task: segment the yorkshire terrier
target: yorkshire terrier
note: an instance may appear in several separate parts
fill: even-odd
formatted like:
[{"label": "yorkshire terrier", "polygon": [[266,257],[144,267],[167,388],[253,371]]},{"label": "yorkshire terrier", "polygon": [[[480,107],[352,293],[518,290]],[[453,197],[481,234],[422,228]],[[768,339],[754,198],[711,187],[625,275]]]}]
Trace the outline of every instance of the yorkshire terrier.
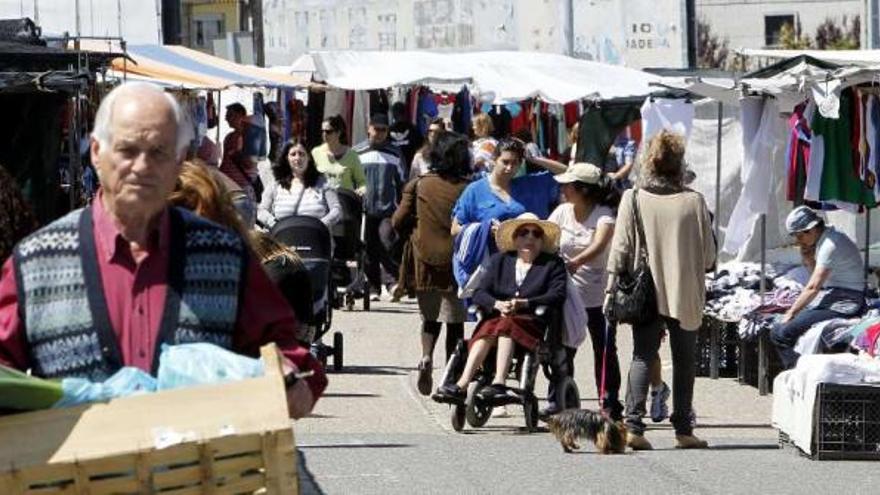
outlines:
[{"label": "yorkshire terrier", "polygon": [[614,421],[598,412],[582,409],[568,409],[546,418],[549,429],[560,443],[566,454],[580,448],[576,442],[577,438],[586,438],[592,441],[601,454],[618,453],[624,453],[626,445],[626,428],[622,423]]}]

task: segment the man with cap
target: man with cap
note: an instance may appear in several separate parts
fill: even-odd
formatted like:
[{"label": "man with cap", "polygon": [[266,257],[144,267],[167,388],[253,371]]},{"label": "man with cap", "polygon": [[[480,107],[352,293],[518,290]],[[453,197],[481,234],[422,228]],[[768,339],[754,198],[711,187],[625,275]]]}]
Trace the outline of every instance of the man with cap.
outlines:
[{"label": "man with cap", "polygon": [[840,317],[852,317],[862,314],[865,310],[863,265],[858,248],[852,240],[831,226],[826,226],[824,220],[813,210],[805,206],[798,206],[786,218],[786,228],[804,253],[815,252],[815,263],[809,280],[802,293],[773,329],[770,337],[776,348],[785,369],[794,368],[800,356],[793,349],[799,338],[813,325],[819,322]]},{"label": "man with cap", "polygon": [[394,277],[399,273],[399,257],[395,255],[397,241],[390,220],[400,201],[404,174],[400,149],[392,144],[389,139],[389,122],[386,114],[380,113],[371,116],[368,129],[368,139],[353,148],[358,153],[366,178],[366,191],[364,197],[364,209],[365,213],[364,234],[367,256],[365,271],[372,290],[376,294],[381,293],[383,289],[381,268]]}]

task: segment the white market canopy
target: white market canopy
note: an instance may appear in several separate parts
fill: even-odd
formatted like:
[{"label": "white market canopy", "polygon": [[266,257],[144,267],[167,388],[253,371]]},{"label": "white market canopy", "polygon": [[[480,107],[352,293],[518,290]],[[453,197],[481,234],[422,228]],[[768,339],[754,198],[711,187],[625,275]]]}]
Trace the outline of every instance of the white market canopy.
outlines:
[{"label": "white market canopy", "polygon": [[321,51],[304,55],[294,62],[292,68],[314,67],[314,79],[340,89],[365,90],[414,85],[444,86],[468,84],[486,100],[496,103],[514,102],[536,97],[548,103],[566,103],[583,99],[607,100],[630,97],[644,97],[658,90],[650,85],[660,81],[660,77],[637,70],[548,53],[501,51],[446,53],[411,51],[389,52],[367,51]]},{"label": "white market canopy", "polygon": [[664,78],[663,86],[685,90],[729,104],[736,105],[743,94],[762,94],[774,97],[779,103],[781,109],[789,110],[799,103],[809,98],[814,99],[821,114],[827,118],[838,118],[840,92],[847,87],[872,82],[880,86],[880,50],[864,51],[869,55],[861,55],[856,51],[776,50],[742,50],[743,55],[763,57],[778,61],[772,65],[745,75],[736,82],[695,78]]}]

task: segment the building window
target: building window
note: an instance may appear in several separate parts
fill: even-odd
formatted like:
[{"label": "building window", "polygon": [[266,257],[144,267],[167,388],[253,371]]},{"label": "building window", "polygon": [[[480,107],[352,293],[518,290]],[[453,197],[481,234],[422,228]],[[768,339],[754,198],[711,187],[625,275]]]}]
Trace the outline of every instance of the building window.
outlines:
[{"label": "building window", "polygon": [[192,30],[192,39],[193,47],[202,49],[211,47],[213,40],[225,36],[225,20],[222,14],[198,14],[193,17],[191,22]]},{"label": "building window", "polygon": [[792,13],[785,15],[765,15],[764,19],[765,35],[765,45],[769,47],[779,46],[781,43],[781,33],[783,26],[788,25],[793,28],[795,25],[795,17]]}]

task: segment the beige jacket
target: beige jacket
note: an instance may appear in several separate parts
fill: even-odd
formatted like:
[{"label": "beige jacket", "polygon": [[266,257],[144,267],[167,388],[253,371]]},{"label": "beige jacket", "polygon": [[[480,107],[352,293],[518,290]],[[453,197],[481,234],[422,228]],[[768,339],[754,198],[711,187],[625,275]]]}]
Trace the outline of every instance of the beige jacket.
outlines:
[{"label": "beige jacket", "polygon": [[[700,328],[705,302],[705,272],[715,263],[715,243],[708,209],[701,194],[688,190],[675,194],[661,195],[639,190],[638,203],[643,222],[649,262],[657,291],[658,309],[661,315],[677,319],[683,329],[694,330]],[[609,288],[613,285],[614,274],[627,272],[636,266],[638,249],[642,248],[639,243],[632,210],[632,189],[623,193],[607,266],[610,275]]]}]

